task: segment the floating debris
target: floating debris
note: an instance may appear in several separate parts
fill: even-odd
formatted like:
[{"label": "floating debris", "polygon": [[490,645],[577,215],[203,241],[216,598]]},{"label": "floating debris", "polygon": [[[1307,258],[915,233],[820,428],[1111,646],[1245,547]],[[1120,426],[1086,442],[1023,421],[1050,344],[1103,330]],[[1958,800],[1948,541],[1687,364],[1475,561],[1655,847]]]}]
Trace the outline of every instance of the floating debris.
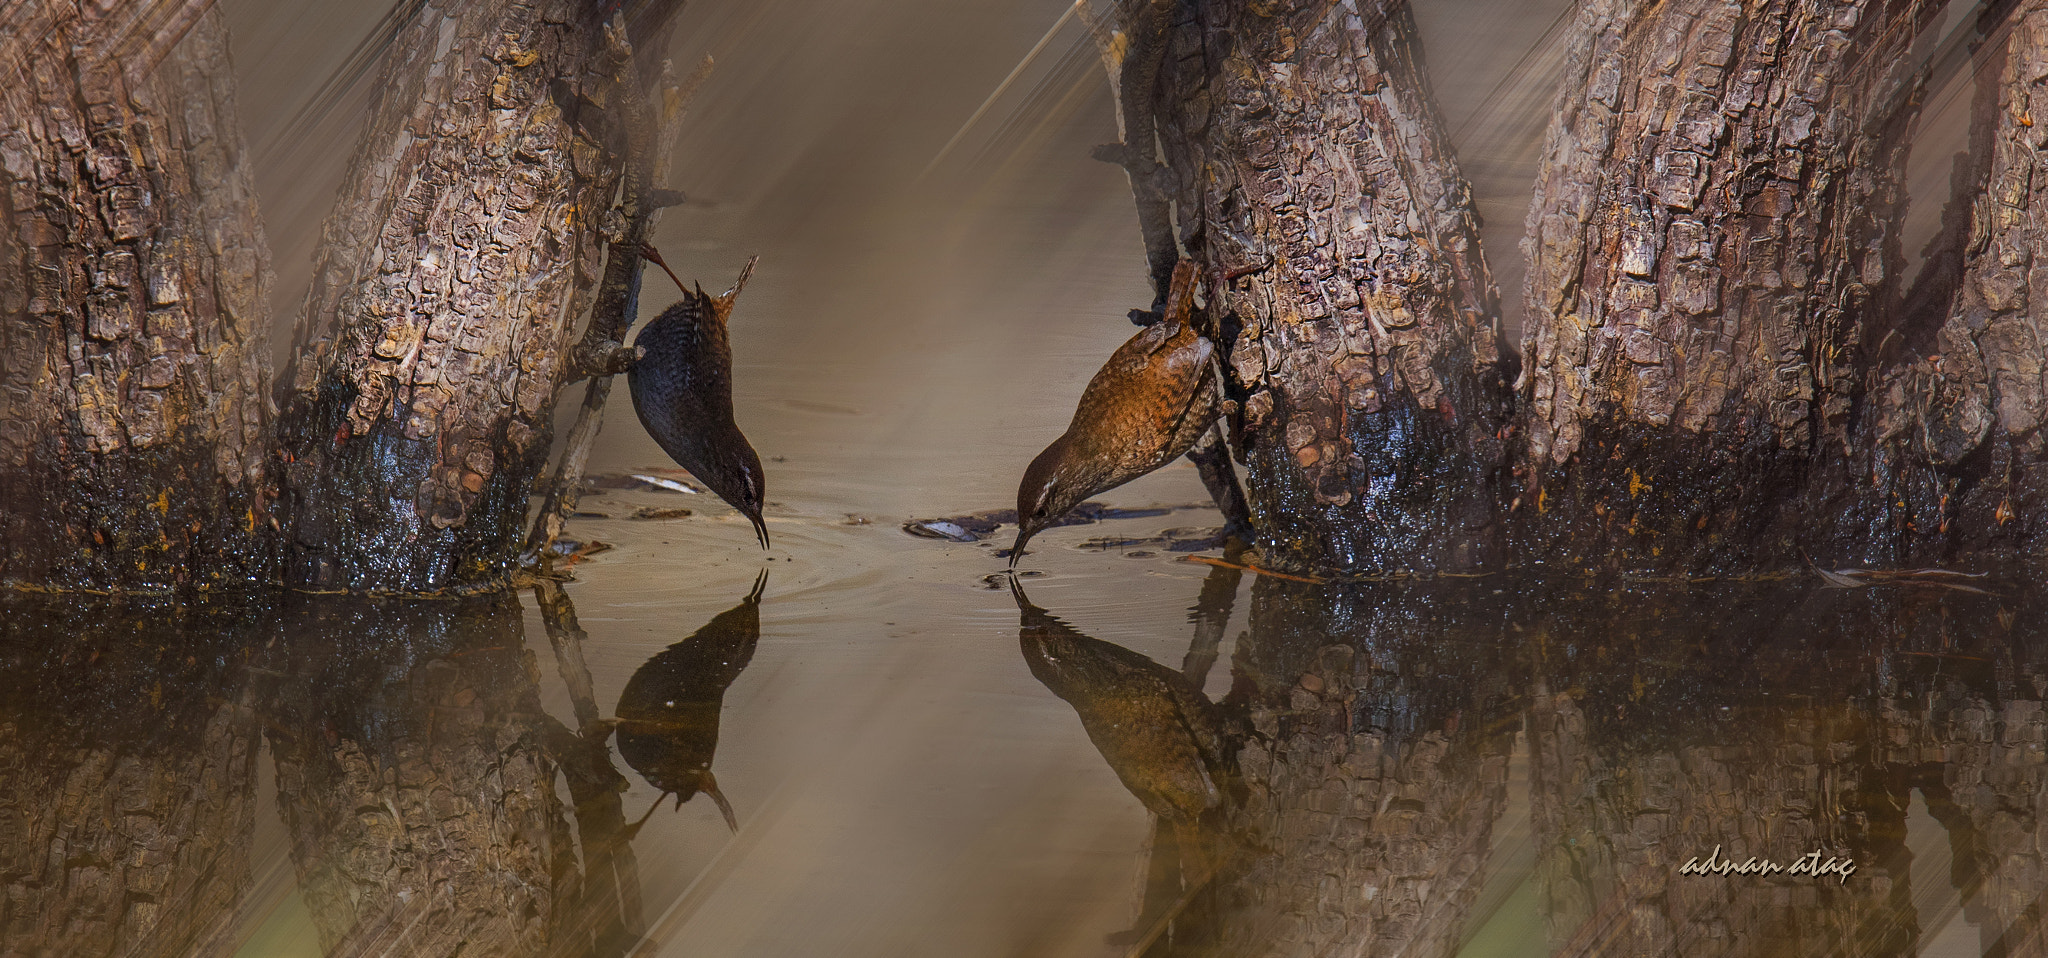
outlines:
[{"label": "floating debris", "polygon": [[[1000,590],[1006,588],[1012,573],[1006,572],[999,572],[986,575],[981,580],[986,588],[990,590]],[[1045,573],[1035,570],[1026,570],[1013,573],[1018,578],[1030,578],[1043,577]]]},{"label": "floating debris", "polygon": [[[582,486],[585,492],[604,490],[663,491],[690,494],[701,494],[703,490],[679,479],[651,473],[634,473],[630,474],[600,474],[586,477]],[[685,475],[678,470],[677,475]]]},{"label": "floating debris", "polygon": [[693,515],[692,509],[684,508],[665,508],[645,507],[637,510],[630,516],[634,520],[665,520],[685,518]]},{"label": "floating debris", "polygon": [[840,524],[850,526],[866,526],[872,524],[872,520],[865,516],[854,514],[847,514]]},{"label": "floating debris", "polygon": [[1137,547],[1158,548],[1171,552],[1200,552],[1220,547],[1227,538],[1221,527],[1204,528],[1178,527],[1153,536],[1139,537],[1097,537],[1082,542],[1079,547],[1085,550],[1104,551]]},{"label": "floating debris", "polygon": [[1198,563],[1225,568],[1251,572],[1257,575],[1284,580],[1317,584],[1324,584],[1327,580],[1319,577],[1288,574],[1262,568],[1255,565],[1237,563],[1214,557],[1194,555],[1182,556],[1181,561]]},{"label": "floating debris", "polygon": [[688,484],[680,481],[657,476],[635,474],[632,478],[655,488],[670,491],[689,494],[701,494],[702,490],[695,488]]},{"label": "floating debris", "polygon": [[570,512],[567,517],[570,519],[609,519],[613,518],[611,514],[598,511],[579,510]]},{"label": "floating debris", "polygon": [[904,531],[922,538],[940,539],[958,542],[977,542],[980,537],[956,523],[943,520],[914,521],[903,524]]},{"label": "floating debris", "polygon": [[1908,570],[1842,569],[1830,571],[1816,566],[1812,570],[1831,588],[1853,589],[1884,585],[1933,587],[1978,594],[1997,595],[1989,590],[1968,584],[1967,580],[1984,579],[1989,573],[1965,573],[1936,568],[1924,568]]},{"label": "floating debris", "polygon": [[600,553],[612,550],[614,546],[597,540],[581,541],[566,539],[556,539],[550,547],[550,552],[561,561],[558,567],[567,568]]},{"label": "floating debris", "polygon": [[[963,542],[993,539],[1001,526],[1017,524],[1015,509],[996,509],[959,516],[930,519],[915,519],[903,524],[903,530],[914,536]],[[1089,501],[1081,504],[1048,527],[1077,525],[1112,520],[1149,518],[1167,515],[1176,511],[1210,509],[1212,505],[1205,503],[1135,508],[1115,508],[1097,501]],[[950,532],[934,534],[931,529],[943,525],[957,529],[968,538],[961,538]],[[1168,541],[1183,541],[1171,534],[1189,530],[1168,530],[1168,539],[1144,540],[1165,546]],[[997,555],[1006,557],[1009,551],[1001,550]]]}]

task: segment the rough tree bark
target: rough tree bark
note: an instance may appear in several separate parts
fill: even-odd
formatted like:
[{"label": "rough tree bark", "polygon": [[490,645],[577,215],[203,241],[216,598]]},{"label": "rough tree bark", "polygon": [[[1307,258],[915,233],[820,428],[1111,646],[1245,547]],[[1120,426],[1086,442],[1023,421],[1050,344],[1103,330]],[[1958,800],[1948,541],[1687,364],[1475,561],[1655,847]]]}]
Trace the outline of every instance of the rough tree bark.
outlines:
[{"label": "rough tree bark", "polygon": [[[1128,84],[1120,92],[1127,132],[1137,138],[1152,125],[1132,118],[1155,112],[1164,169],[1151,173],[1173,205],[1179,241],[1209,266],[1209,300],[1242,414],[1233,437],[1254,478],[1248,493],[1260,541],[1268,550],[1317,565],[1475,569],[1501,563],[1502,444],[1497,437],[1513,360],[1499,349],[1497,292],[1478,247],[1477,220],[1427,91],[1404,2],[1300,4],[1153,4],[1166,19],[1156,91]],[[1124,156],[1151,156],[1150,141],[1125,145]]]},{"label": "rough tree bark", "polygon": [[2048,459],[2041,427],[2048,419],[2048,272],[2037,257],[2048,248],[2048,180],[2037,151],[2048,143],[2033,113],[2042,81],[2048,80],[2048,4],[2028,0],[1992,10],[1974,65],[1978,83],[1968,162],[1959,162],[1948,224],[1899,324],[1872,394],[1858,477],[1860,518],[1881,530],[1883,546],[1902,563],[1929,564],[1955,561],[1990,568],[2040,563],[2048,554]]},{"label": "rough tree bark", "polygon": [[1339,569],[1481,569],[1516,564],[1690,574],[1750,572],[1804,561],[2004,567],[2043,556],[2039,423],[2048,412],[2043,343],[2032,312],[2036,141],[2030,97],[2048,65],[2041,4],[1994,4],[1984,16],[1975,156],[1962,165],[1946,244],[1910,295],[1902,289],[1901,178],[1941,3],[1930,0],[1586,0],[1571,27],[1572,49],[1528,219],[1525,356],[1511,412],[1499,384],[1515,363],[1496,355],[1493,296],[1465,189],[1434,117],[1405,4],[1348,0],[1290,3],[1100,3],[1089,17],[1112,65],[1127,141],[1111,152],[1132,175],[1151,270],[1181,251],[1206,262],[1240,416],[1236,433],[1262,547],[1297,563]]},{"label": "rough tree bark", "polygon": [[603,241],[619,175],[619,135],[603,115],[620,82],[636,82],[623,37],[607,37],[593,5],[569,0],[510,3],[451,0],[426,4],[396,38],[378,100],[324,235],[312,289],[299,318],[298,345],[281,427],[290,528],[285,575],[288,584],[366,591],[433,591],[501,582],[518,553],[529,492],[547,453],[554,396],[576,370],[568,347],[601,270]]},{"label": "rough tree bark", "polygon": [[1746,4],[1705,0],[1664,4],[1603,0],[1581,8],[1567,88],[1561,93],[1529,219],[1528,358],[1519,516],[1530,562],[1722,573],[1790,560],[1825,511],[1809,511],[1801,492],[1811,475],[1849,481],[1827,462],[1842,458],[1901,265],[1894,223],[1913,87],[1911,44],[1941,5],[1910,0],[1786,0]]},{"label": "rough tree bark", "polygon": [[[145,590],[244,583],[272,577],[263,478],[268,430],[267,253],[236,115],[225,39],[218,13],[170,25],[137,22],[153,5],[138,2],[82,5],[31,0],[8,6],[0,38],[0,421],[0,583],[66,588]],[[191,28],[168,56],[137,38],[161,27],[172,38]]]}]

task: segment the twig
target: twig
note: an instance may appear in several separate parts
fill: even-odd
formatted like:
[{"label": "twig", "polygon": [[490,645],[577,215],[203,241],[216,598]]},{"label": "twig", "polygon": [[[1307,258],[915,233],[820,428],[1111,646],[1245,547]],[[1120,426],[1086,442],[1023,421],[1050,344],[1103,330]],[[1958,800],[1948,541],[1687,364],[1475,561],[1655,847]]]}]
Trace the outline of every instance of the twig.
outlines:
[{"label": "twig", "polygon": [[1131,41],[1119,72],[1117,86],[1125,120],[1124,136],[1116,157],[1130,179],[1155,294],[1154,310],[1162,309],[1179,253],[1172,229],[1170,205],[1161,184],[1165,169],[1157,160],[1156,103],[1160,68],[1167,49],[1166,36],[1177,0],[1148,0],[1133,15],[1126,34]]},{"label": "twig", "polygon": [[1316,584],[1325,584],[1328,580],[1319,577],[1294,575],[1266,569],[1253,565],[1236,563],[1214,557],[1194,555],[1183,556],[1181,561],[1191,562],[1251,572],[1257,575],[1284,580]]},{"label": "twig", "polygon": [[626,230],[609,242],[605,273],[586,334],[572,354],[572,361],[590,380],[562,456],[547,485],[548,492],[527,542],[526,557],[529,563],[544,562],[567,517],[576,506],[587,461],[601,425],[614,374],[623,371],[638,352],[621,344],[637,311],[645,248],[665,192],[654,187],[655,176],[668,168],[689,95],[699,88],[713,65],[708,56],[683,84],[665,83],[659,125],[651,139],[647,131],[657,125],[652,110],[636,78],[621,28],[608,29],[608,37],[624,56],[617,70],[621,119],[627,126],[628,145],[622,171],[622,211],[626,217]]}]

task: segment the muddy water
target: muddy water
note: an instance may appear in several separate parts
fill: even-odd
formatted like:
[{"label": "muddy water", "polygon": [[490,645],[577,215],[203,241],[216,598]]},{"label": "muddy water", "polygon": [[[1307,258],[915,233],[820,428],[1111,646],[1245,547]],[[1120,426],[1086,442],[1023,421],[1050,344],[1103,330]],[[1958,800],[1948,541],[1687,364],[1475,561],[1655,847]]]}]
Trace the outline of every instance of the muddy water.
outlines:
[{"label": "muddy water", "polygon": [[[2048,778],[2039,602],[1943,589],[1816,590],[1810,583],[1292,583],[1190,561],[1159,543],[1089,545],[1217,524],[1207,509],[1054,529],[1033,542],[1022,611],[990,543],[949,543],[905,535],[901,523],[1010,505],[1023,464],[1058,432],[1088,374],[1132,328],[1117,317],[1145,299],[1126,183],[1086,149],[1116,136],[1098,65],[1071,22],[937,165],[939,151],[1065,7],[1063,3],[769,3],[690,5],[677,61],[715,54],[672,181],[694,198],[664,219],[657,245],[683,275],[722,289],[750,254],[764,258],[734,317],[738,419],[767,462],[771,550],[715,499],[636,489],[594,492],[569,534],[614,547],[577,567],[560,600],[352,603],[303,597],[263,611],[63,602],[18,605],[0,617],[0,748],[1,954],[570,954],[823,955],[2017,953],[2039,948]],[[224,3],[237,20],[244,99],[278,253],[280,311],[288,317],[318,214],[352,135],[344,108],[299,128],[288,121],[382,8]],[[1556,63],[1556,3],[1417,4],[1433,67],[1501,252],[1513,249],[1529,153]],[[620,405],[592,466],[612,474],[668,465]],[[1118,506],[1198,503],[1201,484],[1183,463],[1105,496]],[[1684,873],[1693,858],[1778,863],[1775,875]],[[1813,850],[1838,869],[1820,876],[1789,871]],[[682,507],[689,518],[638,521],[635,509]]]}]

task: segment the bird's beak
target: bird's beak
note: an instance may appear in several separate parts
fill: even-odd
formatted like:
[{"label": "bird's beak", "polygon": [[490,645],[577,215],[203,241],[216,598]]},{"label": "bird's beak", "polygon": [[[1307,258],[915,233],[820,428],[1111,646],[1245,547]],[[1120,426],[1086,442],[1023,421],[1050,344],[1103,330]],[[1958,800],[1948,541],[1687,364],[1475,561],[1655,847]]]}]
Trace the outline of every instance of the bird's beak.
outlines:
[{"label": "bird's beak", "polygon": [[759,515],[749,515],[748,517],[756,532],[761,547],[765,550],[770,548],[770,544],[764,521]]},{"label": "bird's beak", "polygon": [[1036,530],[1020,525],[1019,533],[1012,547],[1008,567],[1010,571],[1014,571],[1021,556],[1026,543]]}]

